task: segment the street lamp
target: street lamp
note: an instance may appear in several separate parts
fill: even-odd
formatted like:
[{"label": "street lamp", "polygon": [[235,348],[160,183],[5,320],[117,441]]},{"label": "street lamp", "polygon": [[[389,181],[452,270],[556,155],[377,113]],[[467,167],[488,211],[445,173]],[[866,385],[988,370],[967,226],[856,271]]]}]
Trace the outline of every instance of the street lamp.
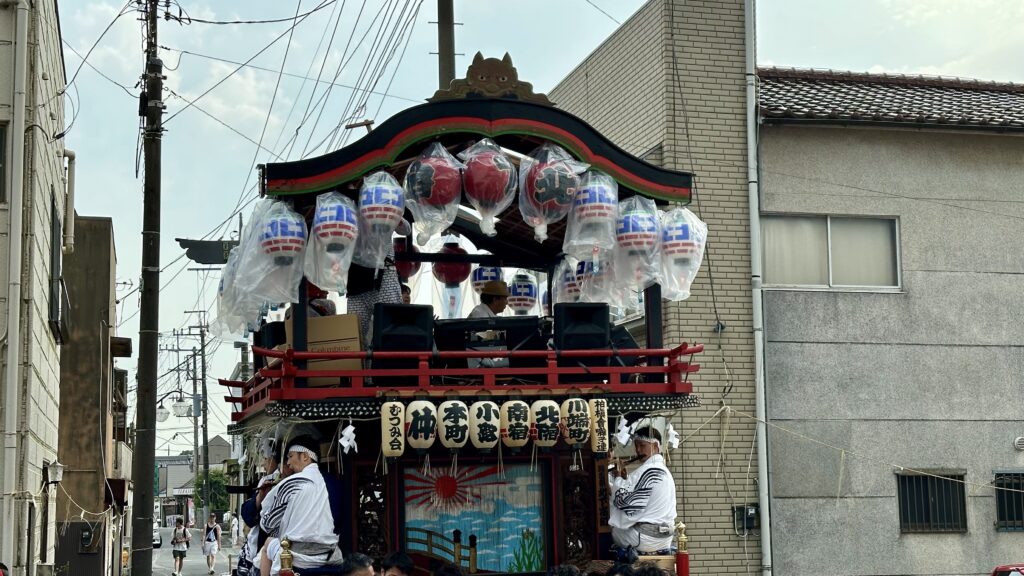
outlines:
[{"label": "street lamp", "polygon": [[178,398],[172,405],[173,414],[177,417],[183,417],[187,416],[190,406],[188,402],[184,401],[183,397],[180,394]]},{"label": "street lamp", "polygon": [[164,422],[168,419],[169,415],[169,411],[164,407],[162,401],[158,407],[156,411],[156,418],[157,422]]},{"label": "street lamp", "polygon": [[61,483],[65,466],[61,462],[54,460],[56,461],[46,464],[46,485]]}]

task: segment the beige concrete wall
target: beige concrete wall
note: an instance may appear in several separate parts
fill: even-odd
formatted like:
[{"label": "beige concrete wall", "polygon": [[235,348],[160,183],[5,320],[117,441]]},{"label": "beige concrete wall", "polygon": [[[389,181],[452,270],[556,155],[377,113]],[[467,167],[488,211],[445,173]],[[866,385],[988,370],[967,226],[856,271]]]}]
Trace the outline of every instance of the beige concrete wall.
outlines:
[{"label": "beige concrete wall", "polygon": [[[23,383],[19,420],[20,439],[17,462],[19,481],[24,490],[36,492],[41,485],[43,464],[57,459],[57,445],[60,349],[48,324],[51,274],[50,254],[51,192],[56,199],[58,216],[63,220],[64,194],[62,140],[48,141],[64,129],[64,99],[56,94],[64,87],[65,75],[55,2],[44,1],[33,4],[30,11],[27,104],[25,165],[15,167],[9,162],[17,135],[7,132],[7,196],[0,205],[0,280],[6,288],[10,246],[8,203],[12,176],[16,170],[24,170],[24,183],[22,295],[22,346],[20,351]],[[54,520],[56,511],[52,487],[47,503],[45,494],[35,499],[35,526],[26,526],[28,508],[23,508],[22,525],[16,528],[16,548],[29,556],[20,558],[26,564],[52,563],[54,556]],[[14,10],[1,10],[0,15],[0,122],[9,123],[12,116],[14,66]],[[5,288],[0,298],[5,323],[8,309]],[[43,506],[49,506],[49,523],[42,526]],[[39,554],[45,531],[47,550]],[[34,544],[32,551],[26,549],[29,538]]]},{"label": "beige concrete wall", "polygon": [[[691,206],[709,225],[709,253],[688,302],[665,304],[665,343],[669,346],[685,341],[704,343],[707,349],[699,358],[703,369],[693,377],[696,392],[703,397],[705,407],[685,411],[675,420],[681,436],[693,435],[671,458],[670,466],[678,484],[680,518],[688,525],[694,574],[730,574],[756,572],[760,567],[759,534],[734,531],[732,506],[757,502],[757,469],[753,421],[740,416],[713,418],[721,403],[752,415],[754,411],[753,361],[746,164],[744,68],[744,13],[742,0],[686,1],[653,0],[644,6],[550,94],[553,101],[587,120],[632,154],[642,154],[660,144],[664,167],[695,172],[699,202]],[[727,326],[719,338],[713,330],[717,319]],[[599,91],[595,86],[596,78],[606,81]]]}]

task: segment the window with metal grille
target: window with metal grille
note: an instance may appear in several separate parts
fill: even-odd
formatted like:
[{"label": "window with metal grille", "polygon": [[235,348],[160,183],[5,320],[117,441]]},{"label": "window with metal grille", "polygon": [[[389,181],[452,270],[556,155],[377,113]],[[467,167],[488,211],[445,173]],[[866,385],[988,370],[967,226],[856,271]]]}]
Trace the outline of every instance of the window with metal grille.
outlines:
[{"label": "window with metal grille", "polygon": [[1013,473],[997,473],[993,484],[996,490],[996,504],[997,510],[996,529],[1000,531],[1024,531],[1024,472],[1017,472]]},{"label": "window with metal grille", "polygon": [[965,487],[963,474],[943,474],[934,475],[912,474],[897,474],[900,529],[903,533],[938,532],[967,532]]}]

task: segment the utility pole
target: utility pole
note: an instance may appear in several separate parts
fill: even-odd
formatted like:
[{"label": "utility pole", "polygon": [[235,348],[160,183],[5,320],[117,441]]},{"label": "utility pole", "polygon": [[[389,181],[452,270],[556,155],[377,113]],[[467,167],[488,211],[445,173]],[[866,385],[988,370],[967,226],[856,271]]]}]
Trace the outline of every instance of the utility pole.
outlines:
[{"label": "utility pole", "polygon": [[210,508],[209,473],[208,402],[207,394],[206,353],[206,336],[208,327],[206,323],[204,310],[185,311],[190,314],[198,314],[200,321],[198,326],[189,326],[190,330],[195,329],[199,330],[200,344],[199,353],[201,360],[199,376],[201,382],[202,400],[201,404],[203,444],[203,468],[204,472],[203,497],[204,504],[203,509],[203,517],[204,521],[208,516]]},{"label": "utility pole", "polygon": [[[192,350],[192,382],[193,404],[192,414],[193,428],[193,473],[194,477],[193,488],[194,493],[193,498],[195,495],[195,487],[198,483],[199,473],[199,448],[198,444],[199,430],[198,431],[200,414],[203,410],[203,406],[197,392],[197,387],[199,378],[199,374],[196,363],[197,363],[198,355],[194,347]],[[195,523],[197,527],[203,524]],[[204,502],[206,501],[204,493]]]},{"label": "utility pole", "polygon": [[157,28],[159,0],[146,0],[146,68],[144,77],[145,93],[141,97],[140,112],[145,118],[143,138],[145,172],[144,177],[141,286],[139,356],[137,368],[136,435],[132,469],[133,491],[132,511],[131,572],[132,576],[151,576],[153,553],[151,539],[153,522],[157,372],[158,350],[160,259],[161,168],[163,64],[159,57]]},{"label": "utility pole", "polygon": [[439,89],[444,90],[449,88],[451,83],[455,78],[454,13],[453,0],[438,0],[438,47],[439,69]]}]

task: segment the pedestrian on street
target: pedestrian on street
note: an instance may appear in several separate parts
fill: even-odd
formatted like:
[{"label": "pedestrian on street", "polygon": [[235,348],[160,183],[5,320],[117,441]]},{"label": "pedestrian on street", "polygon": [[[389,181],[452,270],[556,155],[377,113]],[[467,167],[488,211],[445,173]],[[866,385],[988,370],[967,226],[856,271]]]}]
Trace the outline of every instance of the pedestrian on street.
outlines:
[{"label": "pedestrian on street", "polygon": [[211,575],[215,574],[215,569],[216,557],[219,551],[219,546],[221,539],[221,529],[217,521],[217,517],[215,513],[211,513],[205,527],[205,534],[203,546],[203,552],[206,557],[209,573]]},{"label": "pedestrian on street", "polygon": [[183,519],[179,517],[176,521],[171,540],[173,563],[172,576],[181,576],[183,563],[187,553],[187,549],[190,543],[190,534],[187,528],[184,527]]},{"label": "pedestrian on street", "polygon": [[240,536],[240,529],[241,527],[238,518],[238,514],[233,514],[230,521],[230,528],[229,530],[231,547],[239,546]]}]

